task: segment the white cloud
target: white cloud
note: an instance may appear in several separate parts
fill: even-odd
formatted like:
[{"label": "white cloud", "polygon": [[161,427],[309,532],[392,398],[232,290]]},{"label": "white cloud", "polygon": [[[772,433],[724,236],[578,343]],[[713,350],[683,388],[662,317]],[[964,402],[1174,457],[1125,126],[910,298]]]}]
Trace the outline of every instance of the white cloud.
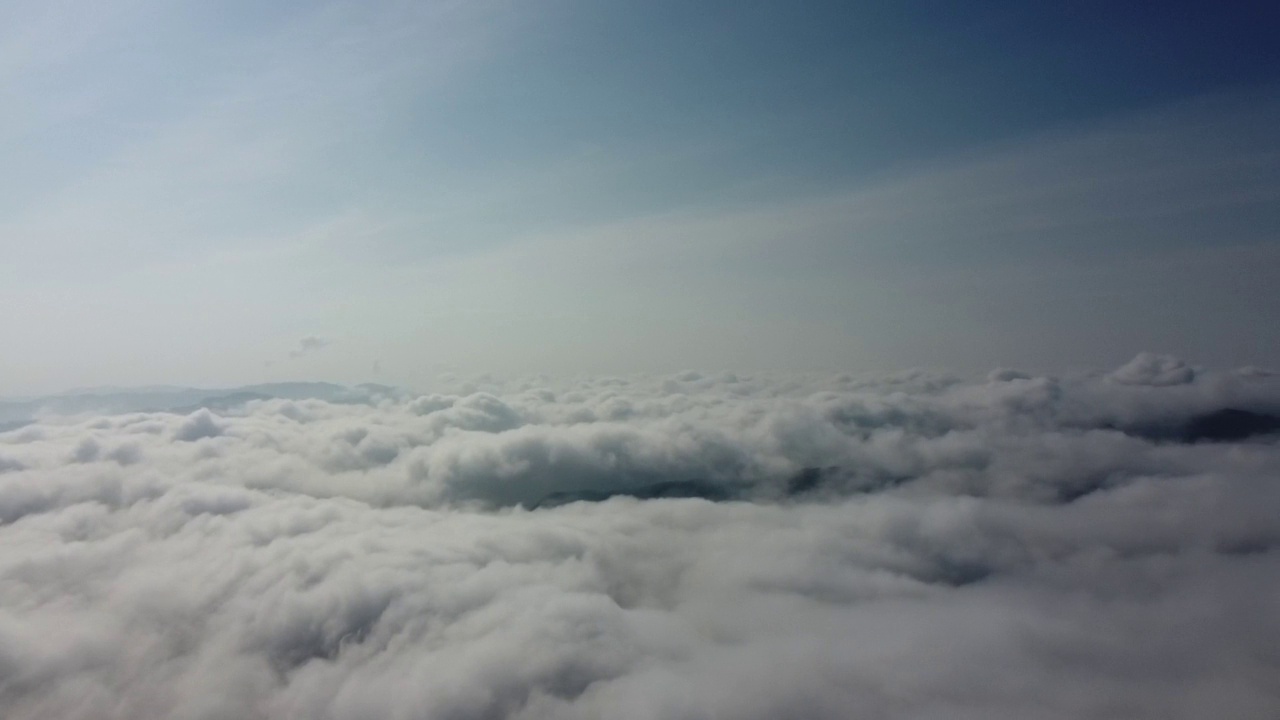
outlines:
[{"label": "white cloud", "polygon": [[[0,709],[6,718],[726,717],[871,718],[1272,718],[1280,711],[1277,619],[1280,449],[1272,435],[1222,443],[1159,439],[1147,426],[1176,426],[1225,407],[1261,414],[1280,412],[1279,376],[1199,370],[1183,384],[1124,384],[1106,373],[1052,378],[1005,370],[977,383],[919,372],[887,378],[680,375],[564,381],[471,381],[467,392],[349,406],[310,400],[253,401],[238,412],[49,418],[0,436]],[[696,480],[725,487],[737,500],[615,498],[532,510],[511,506],[558,493],[607,493]],[[1178,360],[1138,358],[1133,366],[1183,367]]]},{"label": "white cloud", "polygon": [[216,420],[214,415],[206,409],[201,409],[190,416],[177,430],[174,434],[175,440],[189,442],[221,435],[224,427]]},{"label": "white cloud", "polygon": [[329,346],[332,343],[327,339],[312,335],[301,338],[297,345],[289,354],[291,358],[296,359],[319,351]]},{"label": "white cloud", "polygon": [[1148,353],[1141,353],[1128,363],[1112,373],[1110,377],[1117,382],[1138,385],[1179,385],[1191,382],[1195,375],[1194,370],[1179,359],[1171,356]]}]

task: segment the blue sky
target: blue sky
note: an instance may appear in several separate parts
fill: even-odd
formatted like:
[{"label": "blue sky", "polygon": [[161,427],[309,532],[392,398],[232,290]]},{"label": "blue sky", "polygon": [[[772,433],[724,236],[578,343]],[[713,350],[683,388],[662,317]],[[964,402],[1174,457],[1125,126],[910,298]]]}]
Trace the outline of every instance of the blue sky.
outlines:
[{"label": "blue sky", "polygon": [[921,365],[976,371],[1007,364],[1048,370],[1118,362],[1141,350],[1173,352],[1202,363],[1275,365],[1280,348],[1272,288],[1280,276],[1280,54],[1273,48],[1280,12],[1266,3],[782,2],[250,2],[10,1],[0,9],[0,276],[0,393],[21,393],[95,384],[227,384],[293,377],[428,385],[438,372],[622,372],[703,369],[878,370]]}]

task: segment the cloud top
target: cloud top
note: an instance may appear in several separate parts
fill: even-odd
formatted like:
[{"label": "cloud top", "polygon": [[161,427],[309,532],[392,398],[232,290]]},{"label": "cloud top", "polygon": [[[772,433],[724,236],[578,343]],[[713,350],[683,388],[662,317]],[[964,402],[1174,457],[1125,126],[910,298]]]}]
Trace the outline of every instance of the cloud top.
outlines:
[{"label": "cloud top", "polygon": [[1272,610],[1280,593],[1277,426],[1260,421],[1227,439],[1176,432],[1228,411],[1234,420],[1280,416],[1280,376],[1195,369],[1176,359],[1142,356],[1115,372],[1057,378],[1004,369],[976,382],[922,372],[883,378],[704,375],[521,382],[460,381],[431,395],[341,403],[308,398],[256,399],[216,411],[53,417],[0,435],[0,705],[10,718],[637,718],[697,717],[1270,718],[1280,713],[1280,623]]},{"label": "cloud top", "polygon": [[290,351],[290,357],[296,359],[315,353],[325,348],[331,344],[329,340],[316,336],[307,336],[300,339],[296,347]]},{"label": "cloud top", "polygon": [[1194,370],[1176,357],[1143,352],[1110,375],[1114,381],[1127,384],[1160,386],[1188,384],[1196,377]]}]

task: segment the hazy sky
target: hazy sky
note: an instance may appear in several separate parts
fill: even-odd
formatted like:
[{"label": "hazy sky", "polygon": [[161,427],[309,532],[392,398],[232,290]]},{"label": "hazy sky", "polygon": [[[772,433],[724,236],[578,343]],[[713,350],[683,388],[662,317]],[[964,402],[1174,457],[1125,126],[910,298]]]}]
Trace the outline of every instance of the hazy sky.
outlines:
[{"label": "hazy sky", "polygon": [[0,393],[15,394],[102,384],[233,384],[278,379],[370,380],[424,386],[440,372],[616,372],[715,369],[1057,368],[1121,362],[1141,350],[1176,353],[1198,363],[1280,365],[1280,51],[1280,6],[1263,2],[1182,3],[545,1],[177,2],[170,0],[4,0],[0,15]]}]

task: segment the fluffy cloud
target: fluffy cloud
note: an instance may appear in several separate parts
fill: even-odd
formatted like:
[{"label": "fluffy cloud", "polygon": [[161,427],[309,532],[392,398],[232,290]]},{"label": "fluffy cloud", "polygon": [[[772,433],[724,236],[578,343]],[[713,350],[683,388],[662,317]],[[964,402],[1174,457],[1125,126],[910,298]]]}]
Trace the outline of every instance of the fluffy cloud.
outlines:
[{"label": "fluffy cloud", "polygon": [[316,336],[307,336],[300,339],[296,347],[290,351],[290,357],[296,359],[319,351],[331,344],[329,340]]},{"label": "fluffy cloud", "polygon": [[1114,372],[1110,376],[1114,381],[1128,384],[1161,386],[1186,384],[1192,381],[1195,375],[1194,370],[1176,357],[1146,353],[1141,353],[1128,363]]},{"label": "fluffy cloud", "polygon": [[[1280,412],[1280,377],[1262,372],[1182,371],[1181,361],[1144,355],[1114,373],[1056,378],[1003,369],[978,382],[917,372],[887,378],[714,376],[459,382],[432,395],[344,405],[315,400],[252,400],[235,411],[49,418],[0,436],[0,709],[9,718],[895,718],[1271,718],[1280,714],[1280,555],[1280,452],[1270,419]],[[1201,430],[1210,417],[1226,417],[1247,431],[1215,435]]]}]

